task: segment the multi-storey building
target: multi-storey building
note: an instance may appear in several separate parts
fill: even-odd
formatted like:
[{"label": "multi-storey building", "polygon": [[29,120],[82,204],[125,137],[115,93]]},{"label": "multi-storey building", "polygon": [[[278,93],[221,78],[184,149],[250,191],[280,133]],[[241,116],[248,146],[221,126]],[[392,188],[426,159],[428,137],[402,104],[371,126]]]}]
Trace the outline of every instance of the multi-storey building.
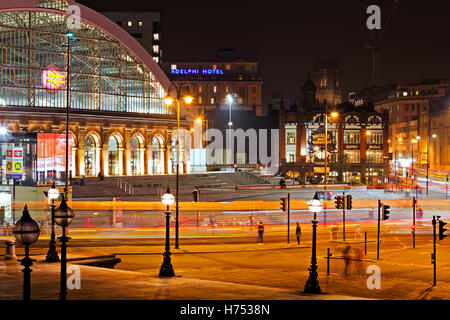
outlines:
[{"label": "multi-storey building", "polygon": [[450,131],[449,124],[444,120],[448,118],[450,104],[448,94],[449,82],[445,80],[436,80],[430,79],[416,83],[400,84],[392,84],[381,87],[371,88],[350,94],[350,99],[357,108],[362,105],[371,104],[378,111],[388,110],[390,126],[389,136],[390,142],[390,151],[393,155],[394,165],[401,170],[404,176],[408,175],[413,163],[414,167],[426,167],[427,161],[431,170],[450,170],[450,155],[448,149],[449,142],[448,138]]},{"label": "multi-storey building", "polygon": [[[343,104],[328,107],[317,100],[316,86],[309,78],[302,88],[303,94],[303,104],[287,111],[282,104],[280,111],[280,170],[282,174],[309,182],[316,183],[323,181],[326,171],[329,180],[336,182],[350,182],[354,180],[364,183],[377,185],[386,183],[388,175],[388,131],[389,127],[387,113],[380,113],[374,110],[364,109],[357,110],[351,104]],[[325,153],[328,161],[325,167]],[[327,126],[325,126],[325,116],[327,116]]]},{"label": "multi-storey building", "polygon": [[104,15],[119,25],[138,41],[152,56],[156,63],[160,64],[162,57],[161,41],[160,22],[160,12],[114,12],[100,12]]},{"label": "multi-storey building", "polygon": [[219,110],[229,110],[230,104],[226,98],[228,94],[236,94],[231,106],[232,110],[241,110],[254,111],[258,117],[262,115],[262,82],[258,67],[258,62],[254,60],[235,58],[232,50],[218,49],[217,60],[209,61],[196,60],[184,61],[164,61],[162,68],[173,83],[184,83],[188,84],[194,99],[194,103],[188,107],[192,114],[203,115],[208,111]]}]

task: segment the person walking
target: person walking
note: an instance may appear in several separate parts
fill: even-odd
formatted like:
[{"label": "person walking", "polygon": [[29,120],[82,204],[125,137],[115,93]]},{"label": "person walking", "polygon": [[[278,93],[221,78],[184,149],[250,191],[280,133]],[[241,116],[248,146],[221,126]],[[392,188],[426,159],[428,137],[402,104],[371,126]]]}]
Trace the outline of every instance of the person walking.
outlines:
[{"label": "person walking", "polygon": [[352,254],[352,249],[350,245],[347,245],[343,251],[344,262],[345,262],[344,276],[348,276],[350,273]]},{"label": "person walking", "polygon": [[264,227],[262,222],[260,222],[258,226],[258,244],[261,245],[263,244],[263,237],[264,231]]},{"label": "person walking", "polygon": [[300,227],[299,222],[297,222],[296,233],[296,234],[298,245],[300,245],[301,233],[301,225]]}]

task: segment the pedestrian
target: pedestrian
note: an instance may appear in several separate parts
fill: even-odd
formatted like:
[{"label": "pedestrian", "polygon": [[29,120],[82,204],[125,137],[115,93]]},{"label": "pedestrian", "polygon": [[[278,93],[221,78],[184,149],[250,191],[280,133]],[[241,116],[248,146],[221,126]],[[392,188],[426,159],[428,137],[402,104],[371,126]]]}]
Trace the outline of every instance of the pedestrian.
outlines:
[{"label": "pedestrian", "polygon": [[361,249],[356,249],[355,255],[354,260],[355,258],[355,268],[358,275],[360,275],[360,276],[365,274],[365,265],[364,256]]},{"label": "pedestrian", "polygon": [[343,251],[344,262],[345,262],[344,276],[348,276],[350,273],[352,254],[352,249],[350,245],[347,245]]},{"label": "pedestrian", "polygon": [[301,233],[301,225],[300,227],[299,222],[297,222],[296,233],[296,234],[298,245],[300,245]]},{"label": "pedestrian", "polygon": [[263,222],[262,224],[261,220],[258,226],[258,243],[259,245],[263,245],[263,241],[264,227]]}]

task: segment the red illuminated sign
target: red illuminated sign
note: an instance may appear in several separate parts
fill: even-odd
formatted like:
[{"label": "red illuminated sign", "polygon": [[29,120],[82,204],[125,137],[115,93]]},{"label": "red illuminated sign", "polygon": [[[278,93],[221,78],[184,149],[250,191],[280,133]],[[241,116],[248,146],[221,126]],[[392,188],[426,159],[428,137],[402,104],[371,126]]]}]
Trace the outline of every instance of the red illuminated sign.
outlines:
[{"label": "red illuminated sign", "polygon": [[50,92],[53,92],[61,89],[65,86],[66,82],[66,74],[65,72],[61,72],[55,65],[49,65],[43,70],[42,77],[42,84],[45,89]]}]

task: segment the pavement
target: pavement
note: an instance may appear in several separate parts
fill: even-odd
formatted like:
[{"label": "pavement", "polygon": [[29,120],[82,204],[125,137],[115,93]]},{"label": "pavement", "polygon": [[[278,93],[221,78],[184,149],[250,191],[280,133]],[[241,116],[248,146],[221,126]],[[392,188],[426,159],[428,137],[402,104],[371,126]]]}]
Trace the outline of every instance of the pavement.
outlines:
[{"label": "pavement", "polygon": [[[166,300],[184,300],[188,299],[197,300],[352,300],[358,298],[341,295],[334,295],[330,294],[316,295],[305,294],[299,290],[293,290],[235,283],[187,278],[177,276],[173,278],[163,278],[145,273],[101,268],[86,266],[78,266],[80,271],[80,288],[68,289],[68,299],[75,300]],[[31,294],[33,300],[57,300],[59,296],[59,265],[38,262],[33,265]],[[0,292],[0,300],[21,299],[22,293],[22,266],[16,261],[8,261],[1,266],[0,280],[3,288]]]}]

